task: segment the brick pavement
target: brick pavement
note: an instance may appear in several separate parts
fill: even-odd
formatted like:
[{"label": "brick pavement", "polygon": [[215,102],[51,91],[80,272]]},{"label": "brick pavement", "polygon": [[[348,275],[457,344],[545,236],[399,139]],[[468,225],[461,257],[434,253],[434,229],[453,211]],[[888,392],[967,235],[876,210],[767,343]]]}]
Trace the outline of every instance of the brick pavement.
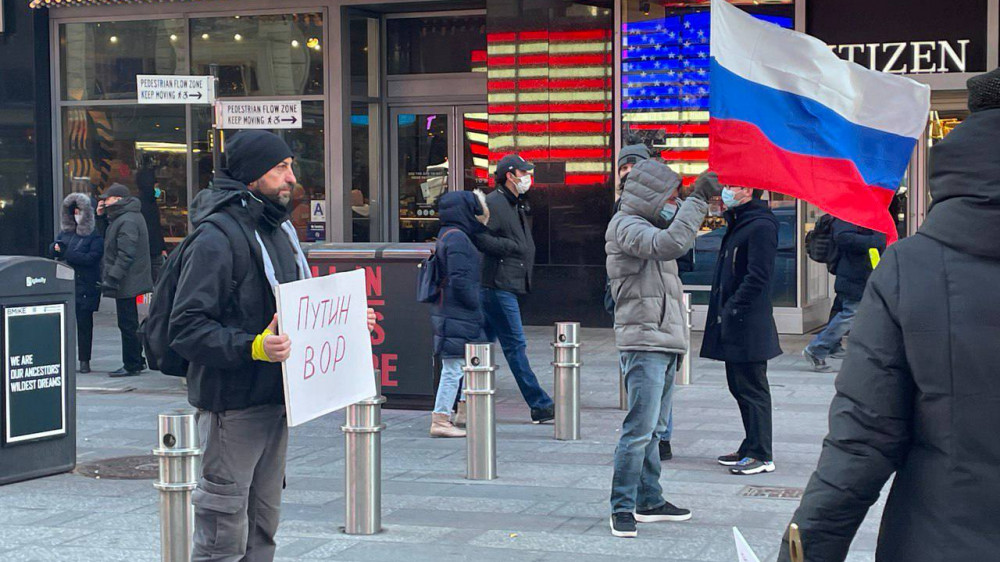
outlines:
[{"label": "brick pavement", "polygon": [[[617,409],[617,365],[611,330],[583,329],[582,441],[555,442],[551,425],[533,426],[508,371],[501,365],[497,406],[499,479],[488,483],[464,480],[465,441],[428,438],[429,413],[387,410],[383,415],[388,427],[383,437],[383,533],[368,538],[342,535],[344,463],[340,413],[292,430],[278,554],[278,560],[434,560],[562,560],[584,562],[613,559],[729,562],[736,559],[730,527],[737,525],[763,560],[774,560],[782,531],[797,503],[793,500],[744,497],[741,493],[747,485],[803,487],[818,457],[832,388],[832,376],[807,372],[798,354],[806,339],[786,336],[781,341],[786,354],[770,363],[777,472],[753,477],[733,477],[714,463],[714,456],[734,449],[742,434],[738,411],[726,389],[722,364],[696,359],[692,384],[675,393],[674,460],[664,463],[662,481],[668,500],[694,510],[690,523],[642,525],[637,540],[615,539],[606,528],[612,458],[623,413]],[[150,480],[97,480],[77,474],[66,474],[0,487],[0,561],[154,561],[159,559],[158,498]],[[105,372],[121,366],[112,303],[106,302],[97,319],[94,374],[79,376],[78,462],[149,453],[156,439],[156,413],[187,405],[179,379],[151,373],[132,379],[107,379]],[[551,389],[550,327],[528,328],[531,361],[545,387]],[[848,560],[872,560],[881,501],[864,523]]]}]

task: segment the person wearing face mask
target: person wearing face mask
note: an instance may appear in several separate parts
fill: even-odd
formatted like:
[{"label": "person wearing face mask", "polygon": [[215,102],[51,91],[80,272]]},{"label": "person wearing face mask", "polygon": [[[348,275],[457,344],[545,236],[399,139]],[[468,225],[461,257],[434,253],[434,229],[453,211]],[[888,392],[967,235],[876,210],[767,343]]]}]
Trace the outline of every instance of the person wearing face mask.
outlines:
[{"label": "person wearing face mask", "polygon": [[[190,214],[196,230],[183,253],[168,330],[171,348],[191,363],[187,373],[189,403],[198,409],[197,423],[204,449],[200,479],[192,496],[195,513],[193,562],[241,560],[270,561],[274,557],[288,438],[281,365],[289,356],[293,344],[286,335],[278,334],[274,285],[310,278],[310,270],[289,217],[288,207],[295,179],[292,151],[281,138],[267,131],[242,131],[226,140],[227,169],[217,170],[210,188],[202,189],[192,202]],[[369,330],[374,323],[374,311],[368,310]]]},{"label": "person wearing face mask", "polygon": [[759,190],[728,187],[721,192],[726,211],[727,231],[722,241],[710,296],[707,320],[700,357],[724,361],[729,389],[739,406],[746,437],[736,451],[719,457],[718,463],[729,468],[732,474],[748,475],[773,471],[771,398],[767,377],[767,362],[781,354],[771,303],[771,281],[777,249],[778,222]]},{"label": "person wearing face mask", "polygon": [[533,165],[516,154],[508,154],[499,161],[495,173],[496,189],[486,196],[490,220],[487,228],[475,236],[474,243],[483,254],[481,298],[485,315],[485,333],[489,340],[499,339],[503,352],[521,393],[530,410],[531,422],[537,424],[554,420],[554,403],[539,383],[527,359],[526,350],[527,345],[522,325],[518,296],[530,292],[535,250],[528,213],[526,195],[531,186]]},{"label": "person wearing face mask", "polygon": [[683,291],[676,260],[688,252],[708,211],[708,203],[721,189],[714,173],[706,172],[697,178],[692,195],[680,205],[677,196],[682,179],[663,162],[651,159],[637,163],[629,173],[621,199],[621,208],[611,220],[606,232],[607,271],[615,304],[615,338],[628,396],[628,407],[614,459],[614,472],[611,489],[611,533],[618,537],[636,537],[636,522],[646,523],[689,520],[692,512],[666,502],[659,482],[660,470],[659,445],[670,412],[670,393],[679,359],[687,351],[688,339],[682,307]]},{"label": "person wearing face mask", "polygon": [[80,193],[72,193],[65,198],[62,208],[61,230],[51,248],[51,253],[54,258],[70,265],[75,271],[76,316],[78,340],[78,356],[79,364],[78,373],[91,373],[90,364],[92,352],[93,330],[93,315],[99,308],[101,296],[101,265],[104,249],[104,240],[96,230],[94,208],[88,195]]}]

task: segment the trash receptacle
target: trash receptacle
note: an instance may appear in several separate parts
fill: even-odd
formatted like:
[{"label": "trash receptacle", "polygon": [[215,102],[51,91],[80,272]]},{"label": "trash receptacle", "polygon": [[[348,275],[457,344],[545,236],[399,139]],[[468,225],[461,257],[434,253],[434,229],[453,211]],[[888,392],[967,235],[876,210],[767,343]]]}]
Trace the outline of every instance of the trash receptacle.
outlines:
[{"label": "trash receptacle", "polygon": [[75,426],[76,420],[75,379],[76,333],[74,271],[69,267],[51,260],[32,257],[0,256],[0,362],[2,366],[3,385],[0,391],[0,485],[73,470],[76,458]]}]

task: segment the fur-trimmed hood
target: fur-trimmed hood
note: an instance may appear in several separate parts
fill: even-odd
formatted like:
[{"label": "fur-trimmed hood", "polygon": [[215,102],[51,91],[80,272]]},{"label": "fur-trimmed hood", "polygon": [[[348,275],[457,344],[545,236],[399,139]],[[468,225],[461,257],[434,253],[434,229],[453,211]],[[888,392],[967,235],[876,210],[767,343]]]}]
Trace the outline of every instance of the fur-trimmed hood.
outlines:
[{"label": "fur-trimmed hood", "polygon": [[[74,232],[80,236],[89,236],[95,231],[95,213],[90,196],[83,193],[72,193],[64,199],[62,206],[61,225],[61,230],[65,232]],[[83,217],[78,224],[74,217],[74,210],[79,208]]]},{"label": "fur-trimmed hood", "polygon": [[488,208],[485,204],[485,198],[468,191],[446,192],[438,201],[438,210],[442,229],[456,227],[462,230],[471,237],[480,232],[484,229],[484,214]]}]

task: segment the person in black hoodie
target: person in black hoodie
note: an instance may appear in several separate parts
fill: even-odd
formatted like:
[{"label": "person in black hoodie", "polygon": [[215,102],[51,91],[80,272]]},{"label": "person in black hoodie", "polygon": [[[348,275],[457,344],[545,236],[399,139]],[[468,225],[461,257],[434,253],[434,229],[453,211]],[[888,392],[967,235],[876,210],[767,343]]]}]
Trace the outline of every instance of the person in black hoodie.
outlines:
[{"label": "person in black hoodie", "polygon": [[442,368],[429,434],[434,437],[465,437],[465,431],[453,425],[449,419],[461,383],[466,343],[483,340],[483,314],[480,299],[480,255],[471,239],[488,223],[489,212],[482,193],[476,189],[475,193],[466,191],[445,193],[439,200],[439,213],[441,224],[435,251],[444,275],[440,300],[433,305],[431,316],[434,333],[434,353],[441,358]]},{"label": "person in black hoodie", "polygon": [[[917,233],[889,247],[867,284],[830,408],[829,429],[816,470],[792,519],[799,527],[805,559],[811,562],[844,561],[855,533],[891,475],[895,475],[882,515],[875,560],[884,561],[915,561],[930,562],[996,560],[1000,547],[998,515],[1000,443],[995,437],[1000,424],[1000,386],[996,370],[1000,360],[1000,242],[1000,76],[1000,69],[968,80],[970,116],[930,150],[930,193],[934,203]],[[784,542],[778,560],[789,561],[788,542]]]},{"label": "person in black hoodie", "polygon": [[825,372],[832,370],[832,366],[826,363],[826,358],[843,353],[843,340],[852,327],[856,313],[870,275],[874,268],[870,251],[874,250],[880,255],[886,246],[886,235],[836,218],[832,221],[832,232],[839,255],[835,268],[835,288],[839,309],[831,318],[826,327],[815,336],[802,352],[814,371]]},{"label": "person in black hoodie", "polygon": [[746,475],[773,471],[771,396],[767,376],[767,361],[781,355],[771,302],[771,281],[777,249],[778,221],[762,197],[763,191],[744,188],[725,188],[722,193],[728,228],[721,245],[711,292],[706,325],[701,352],[702,357],[724,361],[729,389],[739,407],[746,436],[736,452],[718,457],[719,464],[729,467],[732,473]]},{"label": "person in black hoodie", "polygon": [[156,185],[155,167],[147,166],[138,171],[136,175],[136,183],[142,208],[141,212],[146,223],[149,240],[149,246],[151,265],[151,272],[154,284],[158,281],[161,270],[167,255],[167,251],[161,221],[158,201],[159,189]]},{"label": "person in black hoodie", "polygon": [[[287,205],[295,179],[292,152],[282,139],[267,131],[242,131],[226,141],[227,169],[216,172],[211,188],[201,190],[191,205],[191,217],[196,229],[183,257],[168,329],[171,348],[190,362],[187,378],[189,403],[198,409],[198,425],[204,450],[201,477],[191,499],[196,512],[192,561],[273,560],[288,437],[280,363],[289,357],[292,343],[286,335],[277,335],[276,305],[272,286],[310,277],[310,269],[288,217]],[[204,220],[211,215],[232,225],[224,230]],[[369,309],[369,328],[373,322],[373,312]],[[226,232],[240,233],[231,239]]]},{"label": "person in black hoodie", "polygon": [[526,355],[527,344],[523,329],[518,297],[530,292],[535,250],[528,213],[526,195],[531,186],[533,165],[516,154],[510,154],[499,160],[495,174],[496,189],[485,197],[491,218],[489,227],[475,237],[475,245],[484,253],[481,298],[485,315],[486,337],[490,340],[499,339],[503,351],[522,396],[529,407],[532,423],[542,423],[554,420],[554,402],[539,384]]},{"label": "person in black hoodie", "polygon": [[78,341],[79,373],[90,373],[90,363],[92,352],[93,330],[93,315],[99,308],[101,296],[101,264],[104,248],[103,238],[95,229],[95,212],[89,196],[81,193],[72,193],[66,197],[63,203],[62,222],[62,229],[51,248],[53,257],[70,265],[75,271],[75,285],[76,301],[75,305]]}]

